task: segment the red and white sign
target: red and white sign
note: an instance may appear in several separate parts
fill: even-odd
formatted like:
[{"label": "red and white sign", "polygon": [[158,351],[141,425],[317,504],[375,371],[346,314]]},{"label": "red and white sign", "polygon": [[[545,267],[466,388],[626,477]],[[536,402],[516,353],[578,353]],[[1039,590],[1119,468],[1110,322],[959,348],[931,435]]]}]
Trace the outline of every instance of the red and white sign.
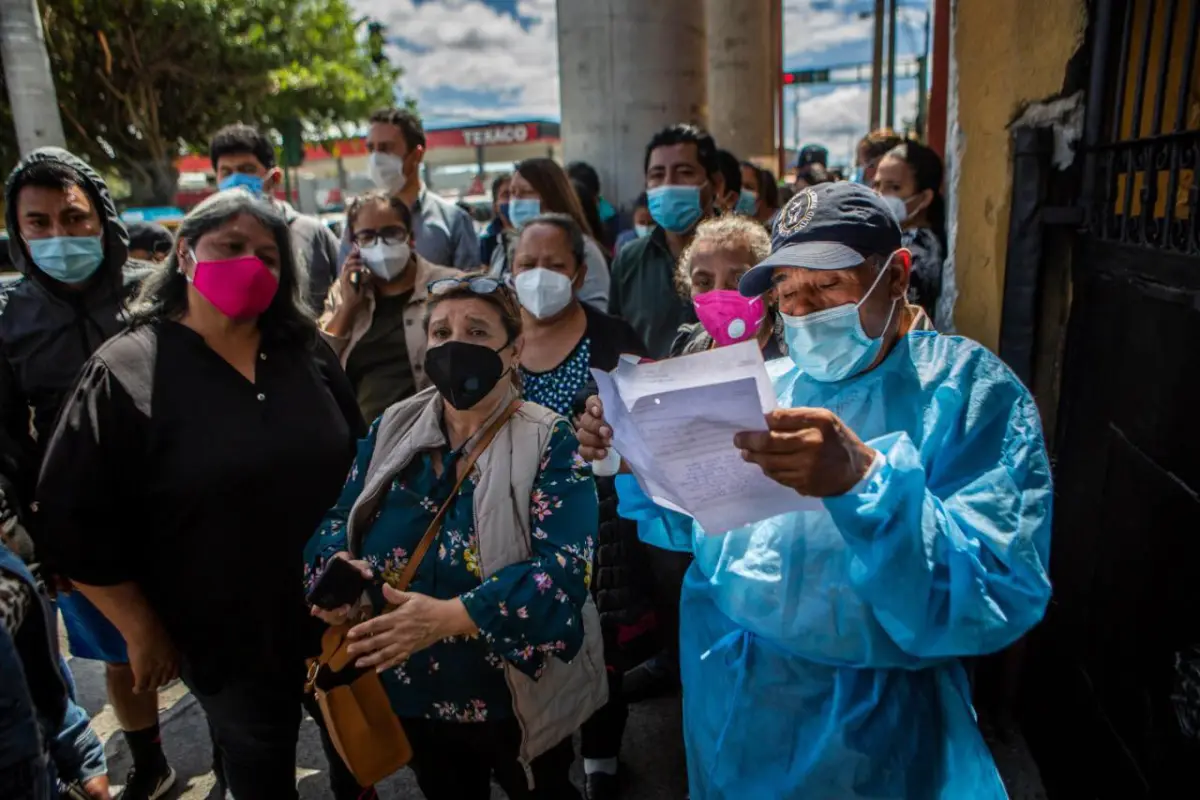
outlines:
[{"label": "red and white sign", "polygon": [[[554,143],[558,141],[559,129],[558,123],[540,122],[515,122],[462,128],[435,129],[426,131],[426,149],[499,146],[539,142]],[[354,137],[324,144],[309,143],[305,144],[305,162],[313,162],[339,157],[346,158],[367,157],[365,137]],[[212,167],[207,154],[191,154],[183,157],[176,162],[176,167],[182,172],[212,172]]]},{"label": "red and white sign", "polygon": [[[482,146],[523,143],[531,138],[528,125],[506,125],[477,129],[465,129],[461,131],[464,143],[469,146]],[[536,130],[532,134],[536,138]]]}]

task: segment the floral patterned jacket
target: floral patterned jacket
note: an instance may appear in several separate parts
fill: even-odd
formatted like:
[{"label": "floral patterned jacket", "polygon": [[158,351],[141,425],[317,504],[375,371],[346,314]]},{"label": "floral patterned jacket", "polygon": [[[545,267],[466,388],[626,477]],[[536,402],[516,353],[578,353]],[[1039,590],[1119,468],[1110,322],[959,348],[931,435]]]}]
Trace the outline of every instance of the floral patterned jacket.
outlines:
[{"label": "floral patterned jacket", "polygon": [[[567,423],[557,423],[538,473],[531,501],[533,559],[505,567],[482,582],[473,508],[474,482],[468,478],[450,504],[441,531],[408,590],[443,599],[460,597],[482,633],[473,637],[453,637],[437,643],[381,676],[397,716],[468,722],[502,719],[513,716],[512,699],[502,670],[505,660],[535,678],[553,656],[569,662],[581,648],[584,633],[581,611],[588,594],[599,507],[589,465],[578,455],[578,442]],[[431,452],[423,452],[394,481],[357,554],[393,586],[453,486],[455,454],[443,451],[444,474],[435,474]],[[340,499],[310,540],[305,551],[306,583],[311,584],[329,557],[347,549],[346,518],[361,491],[375,446],[378,419],[362,442]]]}]

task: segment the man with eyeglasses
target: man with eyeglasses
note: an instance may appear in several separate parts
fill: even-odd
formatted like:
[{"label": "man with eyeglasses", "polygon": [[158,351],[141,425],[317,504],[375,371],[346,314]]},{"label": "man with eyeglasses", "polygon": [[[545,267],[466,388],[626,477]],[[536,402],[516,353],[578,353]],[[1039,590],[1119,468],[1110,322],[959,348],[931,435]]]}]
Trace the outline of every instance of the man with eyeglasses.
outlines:
[{"label": "man with eyeglasses", "polygon": [[422,316],[430,282],[462,274],[456,269],[435,265],[417,253],[414,244],[412,211],[400,197],[380,190],[355,198],[348,209],[346,237],[352,245],[343,272],[331,288],[319,324],[325,338],[337,354],[355,390],[363,418],[373,421],[389,406],[430,385],[424,370],[425,337]]}]

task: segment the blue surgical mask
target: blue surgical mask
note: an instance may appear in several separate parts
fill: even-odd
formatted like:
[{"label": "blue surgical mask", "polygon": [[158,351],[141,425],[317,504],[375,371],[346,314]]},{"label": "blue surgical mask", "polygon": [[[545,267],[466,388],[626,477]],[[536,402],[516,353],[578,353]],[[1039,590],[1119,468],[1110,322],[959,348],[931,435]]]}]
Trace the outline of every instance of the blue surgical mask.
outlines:
[{"label": "blue surgical mask", "polygon": [[858,184],[865,184],[865,167],[861,166],[856,166],[851,174],[851,182]]},{"label": "blue surgical mask", "polygon": [[861,306],[890,271],[891,258],[858,304],[850,303],[797,317],[781,313],[789,356],[801,371],[814,380],[822,382],[835,382],[847,379],[861,372],[873,363],[883,345],[883,338],[890,326],[896,305],[894,301],[881,335],[877,338],[870,338],[863,328],[859,312]]},{"label": "blue surgical mask", "polygon": [[699,222],[703,215],[700,197],[700,187],[687,185],[666,185],[650,189],[647,194],[649,210],[655,221],[666,230],[679,235],[689,231]]},{"label": "blue surgical mask", "polygon": [[747,216],[751,216],[755,213],[757,202],[757,193],[746,189],[742,189],[735,207],[735,213]]},{"label": "blue surgical mask", "polygon": [[29,240],[27,244],[33,263],[46,275],[58,281],[66,283],[78,283],[86,280],[94,274],[104,261],[104,250],[101,236],[86,236],[84,237],[58,237]]},{"label": "blue surgical mask", "polygon": [[635,225],[634,228],[637,238],[644,238],[651,235],[655,226],[651,225]]},{"label": "blue surgical mask", "polygon": [[219,182],[218,188],[223,191],[236,188],[243,188],[252,194],[259,195],[263,194],[264,183],[264,179],[259,176],[245,173],[235,172],[226,177]]},{"label": "blue surgical mask", "polygon": [[509,206],[508,217],[513,226],[519,227],[541,214],[541,201],[537,198],[526,199],[521,198],[510,200]]}]

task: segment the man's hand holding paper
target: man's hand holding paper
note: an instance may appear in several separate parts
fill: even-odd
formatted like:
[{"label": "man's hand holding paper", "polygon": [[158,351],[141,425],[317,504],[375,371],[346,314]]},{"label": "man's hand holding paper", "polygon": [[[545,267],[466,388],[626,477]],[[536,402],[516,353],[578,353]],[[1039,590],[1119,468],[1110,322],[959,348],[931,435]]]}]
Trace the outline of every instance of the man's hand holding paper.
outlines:
[{"label": "man's hand holding paper", "polygon": [[[595,446],[594,456],[609,444],[602,429],[611,428],[611,445],[620,452],[646,493],[660,505],[693,516],[707,533],[717,534],[780,514],[819,507],[819,501],[799,495],[793,486],[770,478],[735,445],[735,436],[748,431],[757,435],[744,450],[751,451],[760,444],[771,449],[783,448],[762,415],[775,413],[773,393],[759,349],[753,341],[689,356],[643,365],[623,364],[611,374],[594,372],[604,410],[598,417],[594,401],[581,423],[580,440],[584,448]],[[797,441],[789,437],[785,440],[794,451]],[[792,469],[777,472],[794,478]],[[770,452],[774,463],[782,454]]]}]

